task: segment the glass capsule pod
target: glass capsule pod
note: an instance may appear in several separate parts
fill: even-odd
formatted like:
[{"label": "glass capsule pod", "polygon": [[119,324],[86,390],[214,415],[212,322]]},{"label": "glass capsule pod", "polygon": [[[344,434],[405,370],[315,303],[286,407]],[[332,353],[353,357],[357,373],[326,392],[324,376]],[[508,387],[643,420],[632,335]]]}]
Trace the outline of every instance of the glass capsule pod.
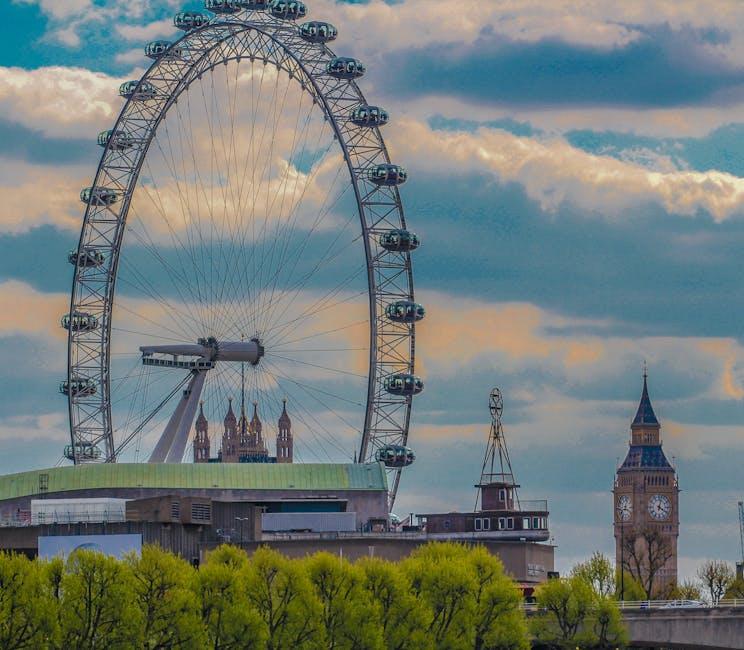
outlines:
[{"label": "glass capsule pod", "polygon": [[260,11],[268,9],[269,5],[270,5],[272,0],[236,0],[238,5],[243,9],[253,11]]},{"label": "glass capsule pod", "polygon": [[84,312],[74,312],[71,314],[65,314],[61,320],[62,327],[67,330],[78,332],[84,332],[93,331],[98,328],[98,318],[92,315]]},{"label": "glass capsule pod", "polygon": [[74,266],[89,268],[101,266],[105,260],[105,257],[103,253],[93,248],[85,248],[79,254],[77,250],[73,250],[68,253],[68,261]]},{"label": "glass capsule pod", "polygon": [[381,127],[388,123],[389,119],[389,114],[383,109],[377,106],[363,105],[354,109],[350,115],[350,119],[355,125],[363,127]]},{"label": "glass capsule pod", "polygon": [[421,304],[405,300],[400,300],[386,306],[386,315],[391,321],[399,323],[413,323],[422,320],[425,315],[425,309]]},{"label": "glass capsule pod", "polygon": [[169,41],[161,40],[149,42],[145,48],[145,55],[152,60],[157,60],[162,58],[173,59],[177,59],[181,58],[183,51],[180,46],[175,46]]},{"label": "glass capsule pod", "polygon": [[307,9],[305,4],[298,0],[273,0],[269,7],[270,13],[276,18],[286,20],[295,20],[306,17]]},{"label": "glass capsule pod", "polygon": [[129,149],[134,146],[134,138],[130,135],[123,132],[116,132],[113,130],[107,130],[99,133],[97,139],[98,145],[106,149],[107,145],[111,150],[121,151]]},{"label": "glass capsule pod", "polygon": [[384,233],[380,236],[379,243],[384,249],[393,252],[411,252],[420,246],[420,238],[413,232],[403,229],[395,229]]},{"label": "glass capsule pod", "polygon": [[385,445],[377,450],[375,454],[375,458],[378,462],[382,462],[387,468],[400,468],[410,466],[415,460],[416,456],[412,449],[401,445]]},{"label": "glass capsule pod", "polygon": [[233,14],[239,12],[241,8],[236,0],[205,0],[205,8],[209,11],[216,14]]},{"label": "glass capsule pod", "polygon": [[144,101],[152,99],[157,96],[157,89],[148,81],[130,80],[122,84],[119,89],[119,94],[123,97],[137,101]]},{"label": "glass capsule pod", "polygon": [[89,378],[81,377],[74,377],[71,381],[65,380],[60,383],[59,389],[62,394],[69,396],[91,396],[96,394],[97,390],[95,382]]},{"label": "glass capsule pod", "polygon": [[102,454],[100,448],[88,442],[78,442],[73,445],[66,445],[64,448],[64,456],[69,460],[75,461],[75,449],[77,449],[77,458],[83,460],[96,460],[100,458]]},{"label": "glass capsule pod", "polygon": [[365,65],[360,61],[351,57],[334,57],[328,63],[326,67],[326,72],[330,75],[336,78],[349,80],[361,77],[366,71]]},{"label": "glass capsule pod", "polygon": [[379,186],[397,186],[406,182],[408,175],[406,169],[398,165],[392,164],[380,164],[373,167],[368,170],[368,177],[370,181]]},{"label": "glass capsule pod", "polygon": [[210,16],[201,12],[187,11],[176,13],[173,21],[175,27],[184,31],[188,31],[205,26],[210,22]]},{"label": "glass capsule pod", "polygon": [[384,379],[384,387],[387,392],[393,395],[404,396],[410,396],[420,394],[423,390],[423,381],[418,377],[414,375],[403,373],[390,375]]},{"label": "glass capsule pod", "polygon": [[118,193],[114,190],[108,188],[96,186],[98,187],[90,187],[82,189],[80,196],[82,202],[88,204],[96,206],[109,206],[114,204],[118,201],[119,197]]},{"label": "glass capsule pod", "polygon": [[316,43],[326,43],[335,40],[338,34],[337,28],[331,24],[326,22],[312,21],[304,23],[300,26],[300,37],[307,42]]}]

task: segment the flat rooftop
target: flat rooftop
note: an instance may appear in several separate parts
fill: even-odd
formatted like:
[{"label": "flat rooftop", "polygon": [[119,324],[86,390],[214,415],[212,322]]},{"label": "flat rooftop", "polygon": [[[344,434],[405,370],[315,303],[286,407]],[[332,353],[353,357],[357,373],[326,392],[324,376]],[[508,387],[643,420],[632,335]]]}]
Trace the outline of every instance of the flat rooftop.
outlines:
[{"label": "flat rooftop", "polygon": [[339,490],[387,490],[387,478],[383,467],[380,463],[360,464],[323,464],[295,463],[291,464],[239,463],[160,464],[156,463],[110,463],[50,468],[0,476],[0,501],[40,494],[40,485],[46,482],[46,493],[107,488],[143,488],[269,490],[296,491],[313,490],[328,491]]}]

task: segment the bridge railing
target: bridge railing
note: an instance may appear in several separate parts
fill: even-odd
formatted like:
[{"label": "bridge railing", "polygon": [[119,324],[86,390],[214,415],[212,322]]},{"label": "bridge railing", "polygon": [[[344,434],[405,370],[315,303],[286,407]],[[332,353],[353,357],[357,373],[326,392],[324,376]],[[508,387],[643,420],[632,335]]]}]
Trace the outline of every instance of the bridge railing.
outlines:
[{"label": "bridge railing", "polygon": [[[618,601],[618,607],[622,610],[633,611],[656,610],[668,610],[673,611],[695,609],[726,608],[744,608],[744,599],[740,598],[733,599],[723,599],[714,605],[703,603],[699,605],[682,605],[680,600],[659,600],[627,601]],[[527,612],[535,612],[539,611],[538,603],[523,603],[521,608]]]}]

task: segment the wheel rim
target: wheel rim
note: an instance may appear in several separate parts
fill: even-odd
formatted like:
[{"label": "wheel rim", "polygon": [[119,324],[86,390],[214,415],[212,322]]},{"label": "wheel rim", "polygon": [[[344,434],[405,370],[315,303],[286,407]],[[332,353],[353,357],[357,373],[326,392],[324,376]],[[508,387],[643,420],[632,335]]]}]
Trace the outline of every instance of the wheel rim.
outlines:
[{"label": "wheel rim", "polygon": [[[111,204],[102,191],[95,195],[107,200],[88,200],[78,251],[69,313],[88,313],[100,324],[94,331],[69,330],[68,383],[85,379],[97,387],[94,395],[69,392],[70,422],[74,463],[115,460],[125,434],[112,420],[112,398],[117,378],[112,376],[112,342],[119,336],[114,308],[125,304],[114,300],[116,285],[136,276],[121,253],[125,231],[136,234],[137,210],[148,180],[153,181],[153,159],[170,119],[181,111],[177,101],[206,79],[214,82],[219,64],[239,66],[249,60],[250,66],[275,67],[277,80],[282,72],[315,104],[337,143],[357,213],[357,237],[363,245],[367,295],[368,361],[365,395],[362,399],[363,421],[355,455],[359,462],[373,461],[377,450],[386,444],[403,445],[407,444],[412,395],[393,395],[385,389],[385,379],[394,374],[414,374],[414,323],[393,322],[386,315],[386,307],[397,300],[414,301],[410,251],[394,251],[380,245],[380,237],[391,231],[407,228],[397,187],[376,182],[369,170],[391,163],[378,128],[354,124],[349,117],[354,109],[367,103],[354,80],[336,78],[326,73],[326,66],[335,56],[326,45],[302,40],[298,27],[262,12],[247,12],[218,19],[187,33],[173,46],[179,57],[164,56],[154,62],[137,88],[154,88],[157,95],[144,101],[134,96],[127,101],[109,137],[92,187],[113,190],[118,199]],[[253,335],[266,325],[268,312],[281,313],[281,301],[270,298],[254,312],[253,322],[227,322],[233,335]],[[390,506],[394,500],[400,477],[400,468],[389,468]],[[211,330],[218,329],[217,319],[230,317],[207,308],[201,324],[211,319]],[[284,341],[300,342],[301,335],[287,337],[292,318],[285,308]],[[101,458],[91,458],[84,451],[88,446],[102,448]],[[93,254],[104,256],[101,264],[82,263]],[[168,208],[161,211],[167,222]],[[183,196],[182,187],[173,193]]]}]

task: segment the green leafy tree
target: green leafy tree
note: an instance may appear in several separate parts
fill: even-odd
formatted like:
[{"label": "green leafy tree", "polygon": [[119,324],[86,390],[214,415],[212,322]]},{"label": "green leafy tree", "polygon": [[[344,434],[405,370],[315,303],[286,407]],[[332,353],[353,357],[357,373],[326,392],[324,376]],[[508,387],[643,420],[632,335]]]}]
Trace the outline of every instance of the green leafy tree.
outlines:
[{"label": "green leafy tree", "polygon": [[95,551],[77,550],[69,556],[59,586],[62,640],[61,647],[79,650],[94,650],[139,647],[141,640],[142,618],[136,605],[131,573],[127,565],[114,558]]},{"label": "green leafy tree", "polygon": [[529,647],[526,618],[520,604],[522,599],[519,590],[512,580],[504,574],[503,565],[499,559],[488,552],[486,548],[479,546],[469,551],[466,561],[474,574],[476,587],[473,596],[475,601],[474,624],[474,650],[483,650],[487,648],[497,648],[501,650],[520,650]]},{"label": "green leafy tree", "polygon": [[550,580],[537,589],[537,598],[538,614],[532,621],[533,632],[540,643],[552,648],[603,648],[621,646],[625,643],[626,635],[617,604],[613,599],[597,594],[590,583],[575,575],[564,579]]},{"label": "green leafy tree", "polygon": [[425,605],[413,595],[408,577],[400,571],[399,565],[377,558],[366,558],[357,563],[364,575],[364,586],[378,608],[384,645],[389,650],[427,650],[434,646],[427,630],[426,625],[431,616]]},{"label": "green leafy tree", "polygon": [[193,568],[183,560],[155,546],[143,546],[141,556],[132,555],[127,560],[132,576],[135,602],[142,616],[142,641],[143,647],[151,650],[168,648],[173,649],[203,648],[205,642],[198,598],[190,586],[195,578]]},{"label": "green leafy tree", "polygon": [[321,620],[325,629],[327,648],[331,650],[371,650],[383,647],[382,632],[377,608],[370,597],[368,591],[363,588],[364,574],[360,568],[352,565],[346,561],[327,553],[318,553],[304,561],[305,568],[322,607]]},{"label": "green leafy tree", "polygon": [[724,596],[724,598],[729,599],[744,599],[744,578],[737,578],[730,583]]},{"label": "green leafy tree", "polygon": [[575,565],[570,574],[579,578],[591,586],[596,594],[605,597],[613,596],[617,592],[616,583],[616,569],[613,562],[605,555],[597,551],[592,554],[589,560]]},{"label": "green leafy tree", "polygon": [[207,646],[213,650],[251,650],[266,647],[266,632],[264,624],[257,612],[253,609],[241,584],[240,572],[247,566],[247,557],[243,551],[230,546],[222,546],[209,554],[207,561],[196,574],[194,585],[200,603],[202,620],[206,630]]},{"label": "green leafy tree", "polygon": [[245,592],[249,601],[262,620],[267,632],[267,650],[282,650],[286,648],[301,649],[323,648],[325,644],[324,628],[320,625],[322,607],[305,572],[301,563],[289,560],[276,551],[263,547],[255,552],[243,573]]},{"label": "green leafy tree", "polygon": [[46,648],[51,647],[58,633],[57,603],[47,587],[45,568],[42,564],[30,561],[24,555],[0,553],[0,648],[11,650]]},{"label": "green leafy tree", "polygon": [[477,587],[475,576],[466,563],[467,549],[464,545],[449,543],[430,543],[416,549],[403,563],[404,568],[410,579],[413,593],[425,603],[431,615],[427,627],[436,648],[454,650],[474,647],[474,633],[475,602],[473,595]]},{"label": "green leafy tree", "polygon": [[622,580],[618,569],[616,580],[616,591],[615,596],[617,600],[632,601],[637,601],[646,600],[646,593],[641,585],[629,571],[623,571]]}]

